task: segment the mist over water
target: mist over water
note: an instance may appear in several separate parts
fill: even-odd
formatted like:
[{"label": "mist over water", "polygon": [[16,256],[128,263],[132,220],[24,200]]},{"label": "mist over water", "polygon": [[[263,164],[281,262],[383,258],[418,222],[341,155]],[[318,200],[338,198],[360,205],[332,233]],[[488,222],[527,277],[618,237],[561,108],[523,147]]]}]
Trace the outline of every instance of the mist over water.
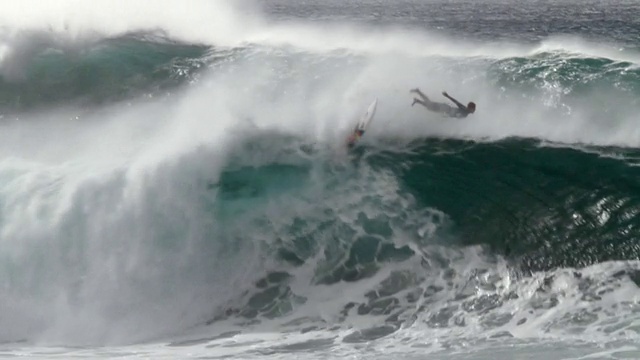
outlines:
[{"label": "mist over water", "polygon": [[[0,290],[0,344],[6,344],[8,354],[21,347],[36,349],[40,346],[139,346],[159,356],[179,356],[181,349],[205,355],[247,357],[323,353],[345,356],[365,342],[382,359],[390,348],[408,358],[431,352],[447,357],[458,351],[483,354],[506,338],[527,353],[527,341],[548,344],[558,356],[580,356],[602,345],[610,349],[636,339],[638,232],[638,118],[640,87],[640,54],[633,44],[635,18],[624,17],[608,31],[598,11],[624,14],[637,8],[636,3],[590,4],[580,12],[559,1],[551,17],[525,32],[498,1],[484,4],[401,1],[393,5],[371,1],[314,3],[193,1],[186,7],[171,1],[79,1],[0,3]],[[479,110],[465,119],[446,119],[411,104],[413,87],[420,87],[433,101],[444,101],[442,90],[463,102],[476,101]],[[377,114],[358,147],[347,152],[343,141],[373,98],[379,98]],[[559,351],[587,341],[587,350]],[[569,25],[555,21],[563,11]]]}]

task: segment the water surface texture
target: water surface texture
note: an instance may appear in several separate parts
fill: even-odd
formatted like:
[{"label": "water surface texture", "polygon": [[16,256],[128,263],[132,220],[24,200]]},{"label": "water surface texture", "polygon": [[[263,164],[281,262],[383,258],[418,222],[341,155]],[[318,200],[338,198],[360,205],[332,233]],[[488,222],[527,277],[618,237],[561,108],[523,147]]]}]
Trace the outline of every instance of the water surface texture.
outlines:
[{"label": "water surface texture", "polygon": [[[0,357],[67,358],[334,359],[632,359],[640,357],[640,130],[640,4],[635,1],[555,1],[333,0],[197,1],[55,1],[1,2],[0,8]],[[411,105],[415,86],[436,101],[446,101],[441,92],[478,104],[476,114],[453,120]],[[347,151],[344,140],[374,97],[378,99],[377,114],[359,145]]]}]

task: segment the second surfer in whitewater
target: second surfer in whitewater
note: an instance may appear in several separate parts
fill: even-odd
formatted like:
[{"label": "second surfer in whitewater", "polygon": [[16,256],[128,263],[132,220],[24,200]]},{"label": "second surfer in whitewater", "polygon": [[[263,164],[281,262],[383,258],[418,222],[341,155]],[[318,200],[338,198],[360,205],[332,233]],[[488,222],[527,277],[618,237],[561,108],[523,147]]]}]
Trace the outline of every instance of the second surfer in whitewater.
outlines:
[{"label": "second surfer in whitewater", "polygon": [[352,148],[355,144],[362,136],[366,130],[356,127],[354,130],[353,134],[347,139],[347,146],[348,148]]},{"label": "second surfer in whitewater", "polygon": [[461,103],[452,97],[448,95],[446,91],[442,93],[445,97],[454,102],[457,107],[453,107],[445,103],[433,102],[417,88],[413,89],[409,91],[416,94],[422,99],[414,98],[412,106],[417,103],[434,112],[440,113],[450,117],[463,118],[475,112],[476,106],[474,102],[469,102],[466,106]]}]

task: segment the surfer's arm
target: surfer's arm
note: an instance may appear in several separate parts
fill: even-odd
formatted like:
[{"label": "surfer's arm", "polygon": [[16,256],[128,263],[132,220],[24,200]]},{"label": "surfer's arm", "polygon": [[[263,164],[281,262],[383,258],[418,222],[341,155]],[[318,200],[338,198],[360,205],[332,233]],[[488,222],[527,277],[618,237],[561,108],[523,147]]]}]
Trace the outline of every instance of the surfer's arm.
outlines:
[{"label": "surfer's arm", "polygon": [[467,107],[461,103],[459,102],[455,99],[447,94],[447,92],[443,92],[442,94],[457,105],[458,107],[459,108],[463,110],[467,110]]}]

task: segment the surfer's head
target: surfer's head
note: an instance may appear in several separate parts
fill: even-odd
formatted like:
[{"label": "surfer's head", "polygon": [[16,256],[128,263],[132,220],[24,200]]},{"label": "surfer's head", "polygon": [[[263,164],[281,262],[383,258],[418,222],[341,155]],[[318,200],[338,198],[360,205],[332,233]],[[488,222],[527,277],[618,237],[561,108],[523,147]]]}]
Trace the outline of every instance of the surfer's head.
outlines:
[{"label": "surfer's head", "polygon": [[474,113],[476,108],[476,104],[473,102],[469,102],[467,106],[467,108],[470,113]]}]

